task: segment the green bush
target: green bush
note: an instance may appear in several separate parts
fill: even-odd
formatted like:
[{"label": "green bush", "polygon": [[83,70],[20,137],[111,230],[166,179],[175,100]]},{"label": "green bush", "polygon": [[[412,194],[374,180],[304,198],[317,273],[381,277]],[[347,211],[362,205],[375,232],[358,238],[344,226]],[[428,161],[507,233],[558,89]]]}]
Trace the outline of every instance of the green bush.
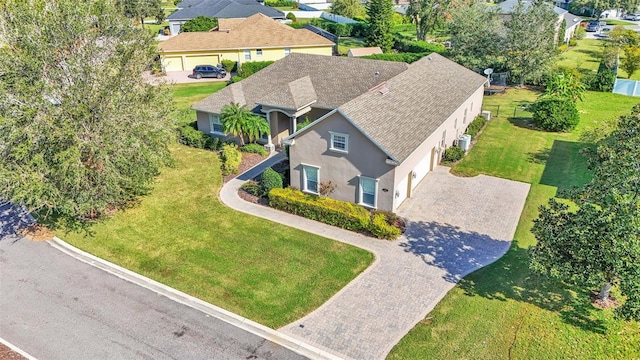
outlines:
[{"label": "green bush", "polygon": [[565,98],[555,97],[541,97],[536,102],[531,105],[530,109],[533,113],[533,121],[536,126],[544,130],[557,132],[573,130],[577,125],[579,121],[579,114],[574,102]]},{"label": "green bush", "polygon": [[465,134],[471,135],[472,139],[475,139],[477,135],[485,125],[487,121],[485,117],[481,115],[478,115],[471,123],[466,130]]},{"label": "green bush", "polygon": [[244,78],[238,75],[235,75],[231,77],[231,83],[236,83],[244,79]]},{"label": "green bush", "polygon": [[225,143],[221,138],[215,137],[209,136],[209,137],[206,142],[204,148],[210,150],[215,151],[219,151]]},{"label": "green bush", "polygon": [[227,144],[222,147],[221,157],[222,165],[222,171],[223,175],[227,175],[234,174],[238,173],[239,167],[242,159],[242,155],[235,144]]},{"label": "green bush", "polygon": [[268,194],[270,207],[285,211],[308,218],[346,229],[356,231],[363,231],[368,229],[370,222],[370,216],[368,211],[362,207],[348,202],[340,201],[329,198],[306,194],[298,190],[290,188],[282,189],[274,188]]},{"label": "green bush", "polygon": [[562,53],[568,50],[568,45],[563,43],[564,44],[562,44],[557,47],[557,51],[558,53]]},{"label": "green bush", "polygon": [[429,54],[430,53],[386,53],[384,54],[375,54],[361,57],[367,59],[380,60],[401,62],[412,63]]},{"label": "green bush", "polygon": [[597,74],[591,78],[589,83],[587,85],[590,90],[605,92],[611,92],[615,83],[616,77],[614,70],[609,68],[603,63],[601,63],[598,70]]},{"label": "green bush", "polygon": [[304,28],[305,24],[300,22],[294,22],[285,24],[295,29],[299,29]]},{"label": "green bush", "polygon": [[246,78],[250,76],[268,66],[275,61],[254,61],[252,62],[246,62],[242,64],[238,72],[239,76]]},{"label": "green bush", "polygon": [[267,152],[262,145],[255,143],[251,143],[243,146],[240,150],[243,152],[250,153],[254,153],[258,154],[262,156],[266,156],[268,154]]},{"label": "green bush", "polygon": [[574,35],[575,39],[579,40],[583,39],[586,35],[586,30],[584,27],[580,26],[575,30]]},{"label": "green bush", "polygon": [[401,230],[394,226],[389,224],[386,216],[382,213],[378,213],[373,215],[373,216],[368,229],[375,237],[383,239],[388,239],[392,240],[397,238],[401,234]]},{"label": "green bush", "polygon": [[291,20],[294,24],[297,21],[296,16],[291,12],[289,12],[288,14],[287,12],[286,19]]},{"label": "green bush", "polygon": [[446,48],[441,44],[436,44],[425,41],[421,41],[409,40],[398,37],[396,37],[394,44],[394,49],[402,53],[430,53],[435,52],[441,54],[443,54],[447,52]]},{"label": "green bush", "polygon": [[241,189],[255,196],[261,196],[261,187],[257,182],[253,180],[249,180],[242,184],[240,188]]},{"label": "green bush", "polygon": [[462,159],[463,158],[465,153],[464,150],[457,146],[451,146],[453,147],[446,148],[444,153],[443,156],[442,161],[445,163],[453,163],[458,161]]},{"label": "green bush", "polygon": [[573,47],[577,46],[577,40],[573,38],[572,38],[570,39],[569,40],[568,46],[569,44],[569,46]]},{"label": "green bush", "polygon": [[185,145],[201,149],[205,148],[206,142],[212,138],[208,135],[196,129],[190,125],[184,125],[178,129],[179,133],[179,142]]},{"label": "green bush", "polygon": [[269,167],[262,173],[260,181],[261,193],[262,197],[268,195],[271,190],[275,188],[279,189],[283,188],[283,180],[280,174],[276,172],[273,168]]},{"label": "green bush", "polygon": [[267,0],[263,3],[267,6],[276,7],[297,7],[297,3],[296,1],[288,0]]},{"label": "green bush", "polygon": [[237,66],[237,62],[232,60],[222,60],[221,63],[223,67],[227,73],[232,73],[230,72],[235,71]]}]

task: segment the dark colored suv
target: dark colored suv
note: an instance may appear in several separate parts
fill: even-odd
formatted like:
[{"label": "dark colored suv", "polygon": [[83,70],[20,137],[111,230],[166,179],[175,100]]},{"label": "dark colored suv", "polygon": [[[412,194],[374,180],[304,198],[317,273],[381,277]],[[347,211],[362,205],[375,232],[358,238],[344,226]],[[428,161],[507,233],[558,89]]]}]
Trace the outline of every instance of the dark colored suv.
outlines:
[{"label": "dark colored suv", "polygon": [[214,77],[220,79],[226,77],[226,71],[222,68],[211,65],[197,65],[193,70],[192,76],[198,79],[205,77]]}]

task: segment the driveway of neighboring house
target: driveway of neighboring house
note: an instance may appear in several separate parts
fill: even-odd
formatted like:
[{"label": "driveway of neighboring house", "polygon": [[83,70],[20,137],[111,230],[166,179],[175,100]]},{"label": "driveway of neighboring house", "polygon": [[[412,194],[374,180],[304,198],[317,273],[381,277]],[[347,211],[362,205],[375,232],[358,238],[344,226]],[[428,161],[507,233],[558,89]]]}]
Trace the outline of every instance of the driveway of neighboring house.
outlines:
[{"label": "driveway of neighboring house", "polygon": [[173,84],[190,83],[215,82],[225,82],[230,80],[231,75],[228,73],[225,77],[221,79],[213,78],[208,78],[196,79],[195,77],[191,77],[192,71],[175,71],[173,72],[167,72],[166,75],[160,76],[155,76],[148,72],[144,74],[144,77],[148,83],[154,85],[162,83],[169,83]]},{"label": "driveway of neighboring house", "polygon": [[301,319],[280,329],[283,333],[347,359],[384,359],[396,343],[428,313],[463,276],[498,259],[508,250],[529,190],[528,184],[481,175],[473,178],[462,178],[451,175],[446,167],[439,167],[425,178],[408,201],[401,207],[399,214],[409,220],[406,233],[396,241],[378,240],[258,205],[245,202],[238,197],[237,190],[242,182],[253,177],[283,156],[278,155],[244,175],[227,183],[219,194],[224,203],[235,209],[363,248],[375,254],[376,260],[369,268],[319,308]]}]

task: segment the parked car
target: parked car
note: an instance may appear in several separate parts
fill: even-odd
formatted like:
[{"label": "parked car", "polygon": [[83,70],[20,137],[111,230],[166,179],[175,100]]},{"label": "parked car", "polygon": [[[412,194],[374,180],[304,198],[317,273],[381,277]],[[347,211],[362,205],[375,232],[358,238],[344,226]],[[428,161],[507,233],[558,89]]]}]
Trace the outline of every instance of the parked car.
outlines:
[{"label": "parked car", "polygon": [[600,30],[599,38],[603,39],[607,39],[610,37],[609,34],[612,28],[606,27]]},{"label": "parked car", "polygon": [[629,20],[636,21],[640,20],[640,14],[625,14],[623,17],[624,20]]},{"label": "parked car", "polygon": [[205,77],[212,77],[220,79],[224,78],[226,76],[226,72],[223,68],[210,65],[198,65],[193,69],[192,76],[198,79]]},{"label": "parked car", "polygon": [[596,32],[600,30],[600,22],[594,21],[590,21],[587,25],[586,27],[586,31],[589,32]]}]

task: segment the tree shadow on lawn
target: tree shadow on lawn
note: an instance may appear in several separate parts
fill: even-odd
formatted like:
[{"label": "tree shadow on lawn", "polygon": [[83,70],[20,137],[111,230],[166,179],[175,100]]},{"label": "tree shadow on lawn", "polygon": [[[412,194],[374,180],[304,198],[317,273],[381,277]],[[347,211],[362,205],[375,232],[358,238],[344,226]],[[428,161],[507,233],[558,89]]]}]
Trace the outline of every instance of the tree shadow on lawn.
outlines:
[{"label": "tree shadow on lawn", "polygon": [[590,145],[584,143],[559,140],[554,140],[551,148],[543,149],[537,152],[528,153],[529,158],[529,162],[536,164],[544,164],[545,166],[539,183],[545,185],[557,187],[557,191],[556,196],[562,196],[565,191],[575,187],[583,186],[591,179],[591,171],[589,171],[586,157],[581,154],[581,150],[586,148]]},{"label": "tree shadow on lawn", "polygon": [[[529,258],[526,250],[514,244],[510,246],[509,242],[495,239],[487,235],[462,230],[458,227],[452,225],[433,222],[410,222],[405,235],[407,241],[399,244],[407,252],[420,257],[426,263],[445,270],[444,280],[458,283],[467,296],[480,296],[493,300],[505,301],[509,299],[529,303],[547,310],[559,313],[564,322],[585,330],[602,334],[606,333],[606,328],[602,320],[591,318],[591,312],[597,310],[592,307],[587,292],[533,273],[528,268]],[[470,272],[475,270],[493,261],[497,262],[465,276]],[[506,254],[500,258],[508,250]]]}]

